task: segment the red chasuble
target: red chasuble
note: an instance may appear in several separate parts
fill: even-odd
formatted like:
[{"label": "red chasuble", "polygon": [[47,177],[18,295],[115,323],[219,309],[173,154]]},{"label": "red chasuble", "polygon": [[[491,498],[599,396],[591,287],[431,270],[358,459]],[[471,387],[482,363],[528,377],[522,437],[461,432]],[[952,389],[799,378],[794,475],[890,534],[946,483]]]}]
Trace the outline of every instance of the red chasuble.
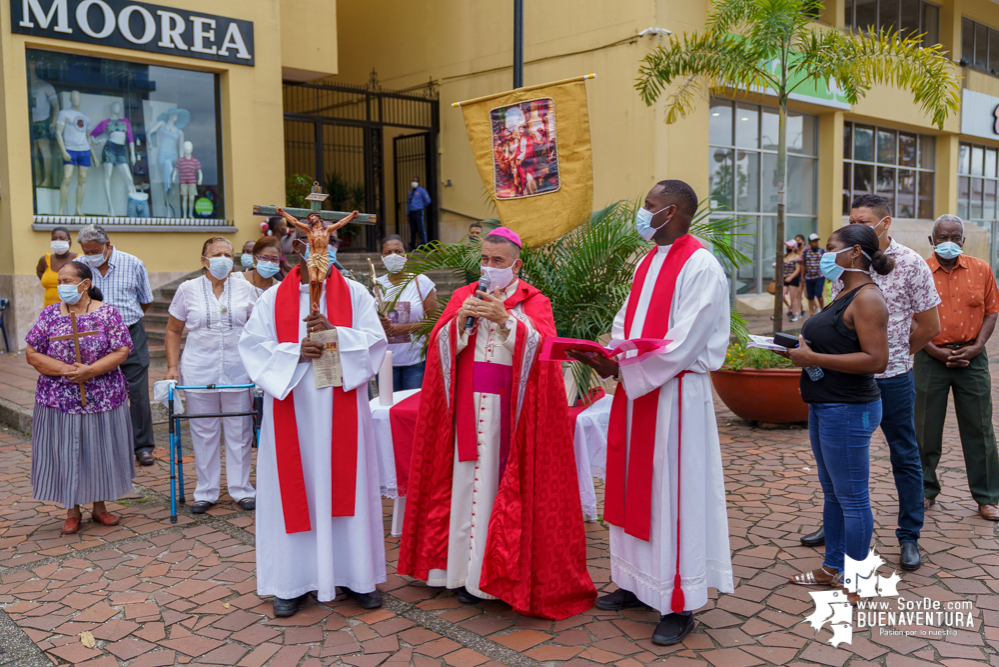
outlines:
[{"label": "red chasuble", "polygon": [[[308,532],[311,528],[294,403],[296,388],[283,400],[273,399],[274,430],[279,483],[286,533]],[[331,412],[336,405],[335,428],[331,438],[331,451],[333,476],[331,517],[354,516],[358,449],[358,424],[357,389],[345,392],[342,387],[333,387]],[[299,343],[300,324],[304,316],[300,309],[300,266],[295,266],[278,288],[275,301],[275,317],[278,343]],[[333,268],[326,279],[327,318],[334,327],[353,327],[351,294],[347,281]]]},{"label": "red chasuble", "polygon": [[[521,614],[559,620],[590,609],[597,594],[586,568],[585,537],[565,390],[560,363],[537,359],[544,337],[556,335],[550,303],[538,290],[521,280],[515,293],[504,302],[508,311],[519,303],[539,335],[530,337],[527,326],[518,319],[510,396],[510,448],[490,519],[480,589],[508,603]],[[461,460],[474,460],[474,422],[471,453],[468,449],[466,421],[474,390],[470,382],[461,380],[474,361],[474,338],[460,355],[455,354],[460,325],[455,316],[464,300],[475,292],[475,283],[455,292],[431,335],[412,459],[406,512],[397,572],[426,580],[431,569],[447,569],[450,509],[456,437]]]},{"label": "red chasuble", "polygon": [[[627,397],[622,383],[614,394],[608,432],[607,476],[605,491],[605,521],[624,529],[626,533],[644,541],[650,540],[654,452],[660,389],[654,390],[632,401],[632,421],[630,447],[627,441]],[[631,289],[625,314],[624,335],[629,338],[666,338],[674,293],[679,274],[686,262],[701,246],[697,239],[687,233],[673,243],[659,271],[641,333],[633,330],[634,317],[645,281],[657,249],[649,253],[640,263]],[[679,571],[680,543],[676,547],[677,560],[672,607],[674,612],[682,612],[684,603]],[[686,373],[680,373],[679,381],[678,435],[682,442],[682,376]],[[682,451],[678,441],[678,466]],[[679,523],[679,492],[677,498],[677,514]],[[676,536],[679,542],[679,524]]]}]

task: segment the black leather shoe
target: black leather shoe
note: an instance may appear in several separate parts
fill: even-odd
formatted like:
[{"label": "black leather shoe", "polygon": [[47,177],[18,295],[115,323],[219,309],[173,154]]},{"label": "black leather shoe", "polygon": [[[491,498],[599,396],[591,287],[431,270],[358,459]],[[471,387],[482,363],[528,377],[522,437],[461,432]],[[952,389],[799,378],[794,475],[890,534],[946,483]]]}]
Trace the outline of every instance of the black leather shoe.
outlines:
[{"label": "black leather shoe", "polygon": [[213,505],[215,504],[207,501],[197,501],[191,505],[191,512],[195,514],[203,514],[207,512]]},{"label": "black leather shoe", "polygon": [[816,531],[810,534],[802,536],[800,539],[801,545],[811,547],[823,546],[825,542],[824,526],[820,526]]},{"label": "black leather shoe", "polygon": [[921,565],[921,557],[917,543],[908,542],[900,544],[900,566],[903,570],[912,571],[917,570]]},{"label": "black leather shoe", "polygon": [[346,587],[341,586],[341,591],[354,599],[357,605],[364,609],[375,609],[382,607],[382,595],[377,589],[368,593],[357,593]]},{"label": "black leather shoe", "polygon": [[249,498],[243,498],[236,502],[237,506],[241,508],[242,510],[247,511],[255,510],[255,499],[251,497]]},{"label": "black leather shoe", "polygon": [[615,611],[632,608],[642,608],[647,607],[631,592],[623,589],[619,589],[612,593],[599,597],[595,601],[595,605],[602,610]]},{"label": "black leather shoe", "polygon": [[295,598],[289,599],[275,598],[273,601],[273,612],[276,617],[289,617],[294,615],[305,603],[307,599],[308,593]]},{"label": "black leather shoe", "polygon": [[136,459],[138,463],[142,466],[150,466],[154,465],[154,459],[150,451],[141,451],[136,454]]},{"label": "black leather shoe", "polygon": [[461,587],[457,593],[457,600],[463,604],[476,604],[483,601],[483,599],[476,596],[467,591],[466,587]]},{"label": "black leather shoe", "polygon": [[695,625],[693,613],[686,613],[682,614],[672,613],[665,616],[664,615],[652,634],[651,641],[656,644],[667,646],[674,645],[681,642]]}]

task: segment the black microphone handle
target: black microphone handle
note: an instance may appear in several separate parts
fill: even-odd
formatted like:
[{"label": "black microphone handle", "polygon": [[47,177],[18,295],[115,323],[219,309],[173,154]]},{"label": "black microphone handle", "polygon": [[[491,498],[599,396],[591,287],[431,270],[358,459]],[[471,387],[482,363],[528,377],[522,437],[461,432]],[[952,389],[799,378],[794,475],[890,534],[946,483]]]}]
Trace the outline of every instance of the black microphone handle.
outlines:
[{"label": "black microphone handle", "polygon": [[[466,320],[466,329],[471,330],[475,324],[476,318],[472,316],[468,316]],[[488,288],[488,285],[484,285],[481,279],[477,286],[476,292],[481,291],[485,292]],[[483,297],[479,296],[476,293],[476,297],[480,299],[480,300],[484,300]]]}]

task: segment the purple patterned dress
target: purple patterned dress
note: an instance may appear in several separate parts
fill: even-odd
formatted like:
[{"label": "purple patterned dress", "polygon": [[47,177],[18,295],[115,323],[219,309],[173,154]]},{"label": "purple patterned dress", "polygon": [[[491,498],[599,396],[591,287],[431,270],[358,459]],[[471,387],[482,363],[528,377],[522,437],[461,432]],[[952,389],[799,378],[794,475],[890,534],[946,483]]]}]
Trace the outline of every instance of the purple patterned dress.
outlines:
[{"label": "purple patterned dress", "polygon": [[[34,499],[58,502],[68,507],[97,501],[114,500],[131,491],[131,481],[134,476],[131,426],[127,402],[128,384],[121,369],[116,369],[85,381],[87,406],[81,404],[79,386],[65,377],[40,375],[37,382],[32,437],[32,484]],[[108,303],[97,310],[77,317],[77,332],[98,332],[79,338],[82,363],[91,365],[121,347],[133,348],[129,332],[116,308]],[[54,341],[50,338],[72,334],[71,317],[60,314],[61,302],[43,309],[38,320],[26,337],[26,341],[36,352],[68,364],[76,362],[73,339]]]}]

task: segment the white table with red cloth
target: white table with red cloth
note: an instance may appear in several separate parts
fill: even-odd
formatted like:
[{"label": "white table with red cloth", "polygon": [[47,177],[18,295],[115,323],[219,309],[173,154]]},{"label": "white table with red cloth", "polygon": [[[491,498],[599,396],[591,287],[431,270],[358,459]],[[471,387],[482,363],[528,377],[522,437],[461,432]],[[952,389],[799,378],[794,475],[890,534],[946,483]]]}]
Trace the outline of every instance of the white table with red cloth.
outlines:
[{"label": "white table with red cloth", "polygon": [[[419,389],[394,392],[392,405],[383,405],[378,397],[370,401],[379,467],[379,481],[381,496],[395,500],[391,533],[395,537],[401,536],[405,506],[405,498],[416,418],[419,407]],[[575,424],[573,441],[583,514],[586,521],[597,521],[597,505],[593,477],[604,478],[607,446],[607,432],[612,396],[606,395],[588,405],[580,405],[569,409]]]}]

